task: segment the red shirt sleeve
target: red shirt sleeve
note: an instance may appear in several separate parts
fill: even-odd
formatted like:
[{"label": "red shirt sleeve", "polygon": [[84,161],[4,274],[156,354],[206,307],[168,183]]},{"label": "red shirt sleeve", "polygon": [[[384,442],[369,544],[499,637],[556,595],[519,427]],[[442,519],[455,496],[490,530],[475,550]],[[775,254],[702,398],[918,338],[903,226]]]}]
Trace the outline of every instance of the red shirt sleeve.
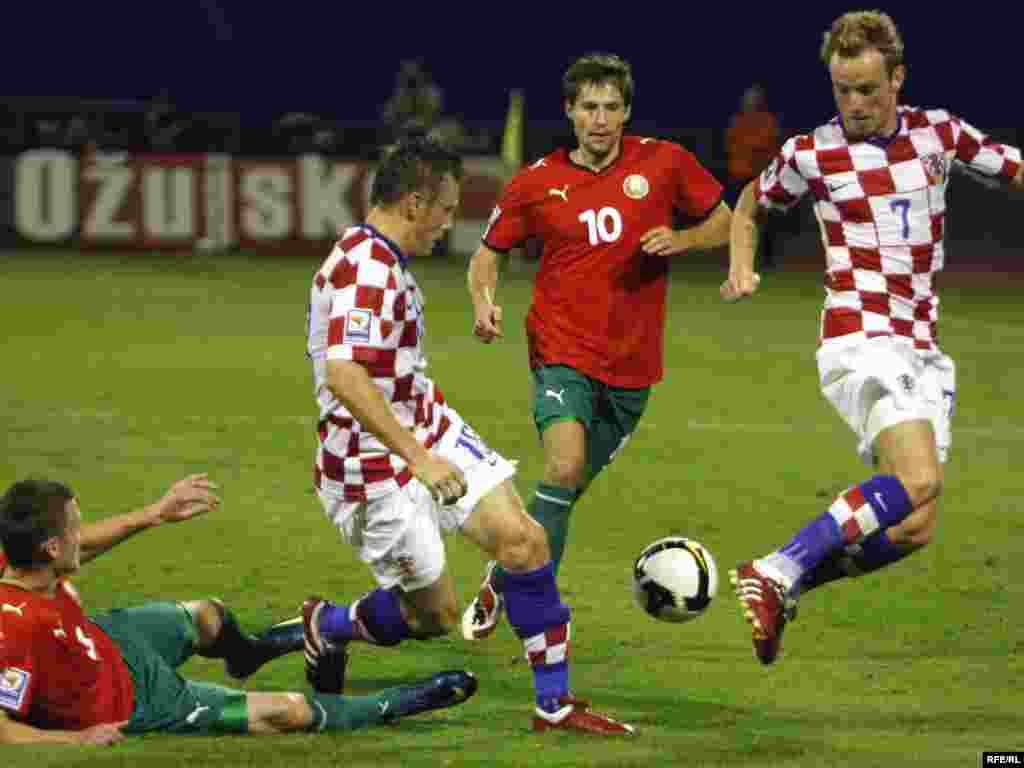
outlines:
[{"label": "red shirt sleeve", "polygon": [[8,602],[0,594],[0,708],[20,720],[26,720],[32,704],[33,694],[39,680],[40,674],[33,653],[33,633],[35,625],[31,618],[23,615],[25,610],[22,604]]},{"label": "red shirt sleeve", "polygon": [[693,218],[700,219],[711,213],[721,200],[723,189],[721,184],[708,170],[703,167],[692,153],[677,144],[669,144],[672,154],[670,160],[675,182],[673,206],[679,211]]},{"label": "red shirt sleeve", "polygon": [[487,248],[500,253],[504,253],[518,246],[530,236],[528,217],[527,198],[523,176],[526,171],[521,171],[506,187],[493,210],[487,226],[482,237],[482,242]]}]

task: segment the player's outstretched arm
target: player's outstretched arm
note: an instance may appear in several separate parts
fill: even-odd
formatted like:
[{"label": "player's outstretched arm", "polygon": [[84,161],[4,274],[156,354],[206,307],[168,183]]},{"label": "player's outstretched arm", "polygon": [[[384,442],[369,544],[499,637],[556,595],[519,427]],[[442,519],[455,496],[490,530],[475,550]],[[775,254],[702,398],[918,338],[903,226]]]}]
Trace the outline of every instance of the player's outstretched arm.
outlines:
[{"label": "player's outstretched arm", "polygon": [[482,244],[470,262],[467,277],[468,287],[474,310],[474,335],[485,343],[489,343],[495,339],[503,336],[502,327],[502,308],[494,303],[498,275],[499,255]]},{"label": "player's outstretched arm", "polygon": [[2,711],[0,711],[0,744],[46,744],[109,745],[123,740],[125,737],[121,730],[128,722],[103,724],[79,731],[55,730],[45,730],[15,721]]},{"label": "player's outstretched arm", "polygon": [[736,301],[752,294],[756,291],[761,278],[754,270],[754,261],[760,233],[757,217],[757,206],[754,194],[754,185],[758,182],[754,180],[743,189],[731,220],[731,231],[729,241],[730,265],[728,279],[721,285],[720,292],[725,301]]},{"label": "player's outstretched arm", "polygon": [[413,473],[436,498],[451,500],[461,498],[467,489],[464,475],[455,465],[440,457],[432,455],[397,419],[389,403],[362,365],[353,361],[328,359],[327,364],[327,383],[332,392],[366,430],[372,433],[394,453],[404,459]]},{"label": "player's outstretched arm", "polygon": [[218,487],[203,474],[195,474],[176,482],[160,500],[139,510],[111,517],[83,526],[81,537],[81,562],[87,562],[139,532],[170,522],[179,522],[187,520],[217,508],[221,500],[213,493]]},{"label": "player's outstretched arm", "polygon": [[668,227],[656,227],[641,235],[641,248],[646,253],[667,256],[671,256],[695,250],[709,250],[726,244],[729,239],[732,212],[728,205],[723,202],[718,204],[709,217],[698,225],[680,230],[674,230]]}]

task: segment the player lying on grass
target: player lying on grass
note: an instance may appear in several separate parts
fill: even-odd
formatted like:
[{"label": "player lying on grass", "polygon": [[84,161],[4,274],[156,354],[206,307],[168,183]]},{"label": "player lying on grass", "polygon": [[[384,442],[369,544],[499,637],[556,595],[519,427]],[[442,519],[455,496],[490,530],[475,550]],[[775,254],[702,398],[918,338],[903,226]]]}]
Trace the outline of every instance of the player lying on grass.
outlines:
[{"label": "player lying on grass", "polygon": [[184,602],[159,602],[86,618],[77,592],[68,579],[85,563],[136,533],[165,523],[182,522],[217,508],[216,486],[200,473],[176,482],[162,499],[143,509],[83,526],[77,497],[65,484],[46,480],[23,480],[12,485],[0,500],[0,727],[0,743],[62,743],[108,745],[124,739],[124,735],[156,731],[186,734],[254,733],[271,734],[298,731],[352,730],[463,702],[475,693],[477,682],[469,672],[445,671],[413,684],[385,689],[373,695],[354,697],[316,693],[246,692],[184,679],[175,670],[194,654],[225,660],[229,673],[238,678],[280,652],[271,632],[264,639],[243,634],[231,614],[218,599]]}]

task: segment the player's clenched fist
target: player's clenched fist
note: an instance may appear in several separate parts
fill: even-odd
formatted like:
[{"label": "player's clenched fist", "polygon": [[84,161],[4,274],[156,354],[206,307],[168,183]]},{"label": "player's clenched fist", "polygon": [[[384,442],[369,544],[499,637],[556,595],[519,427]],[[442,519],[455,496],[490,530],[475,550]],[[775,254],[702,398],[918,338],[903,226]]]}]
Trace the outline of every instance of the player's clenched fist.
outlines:
[{"label": "player's clenched fist", "polygon": [[489,343],[495,339],[503,337],[502,324],[502,308],[488,301],[479,303],[475,310],[474,335],[485,343]]},{"label": "player's clenched fist", "polygon": [[751,295],[757,290],[761,279],[758,273],[750,272],[746,272],[741,274],[731,275],[724,281],[720,288],[720,292],[723,299],[730,302],[735,301]]},{"label": "player's clenched fist", "polygon": [[420,482],[424,484],[435,499],[447,504],[453,503],[466,494],[469,487],[462,471],[453,463],[442,457],[431,454],[427,454],[423,461],[411,467],[413,474]]}]

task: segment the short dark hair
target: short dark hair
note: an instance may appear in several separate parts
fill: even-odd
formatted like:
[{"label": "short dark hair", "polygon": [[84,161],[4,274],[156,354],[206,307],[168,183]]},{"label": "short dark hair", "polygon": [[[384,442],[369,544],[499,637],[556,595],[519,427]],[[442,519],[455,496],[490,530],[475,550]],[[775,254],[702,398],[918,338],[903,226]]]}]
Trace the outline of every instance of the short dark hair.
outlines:
[{"label": "short dark hair", "polygon": [[413,135],[402,138],[394,145],[384,150],[373,181],[370,198],[370,206],[388,206],[397,203],[406,195],[413,192],[425,192],[430,200],[434,200],[440,193],[440,188],[443,177],[450,174],[457,181],[462,178],[462,160],[458,154],[441,142],[423,135]]},{"label": "short dark hair", "polygon": [[9,563],[14,567],[25,568],[47,565],[51,560],[41,547],[50,538],[62,535],[67,523],[66,503],[75,498],[74,492],[64,483],[43,479],[26,479],[12,484],[0,499],[0,543]]},{"label": "short dark hair", "polygon": [[587,83],[597,84],[610,83],[618,87],[623,99],[624,106],[628,108],[632,104],[635,87],[630,64],[617,55],[605,53],[590,53],[579,58],[569,67],[563,78],[563,98],[571,104],[575,104],[580,87]]}]

